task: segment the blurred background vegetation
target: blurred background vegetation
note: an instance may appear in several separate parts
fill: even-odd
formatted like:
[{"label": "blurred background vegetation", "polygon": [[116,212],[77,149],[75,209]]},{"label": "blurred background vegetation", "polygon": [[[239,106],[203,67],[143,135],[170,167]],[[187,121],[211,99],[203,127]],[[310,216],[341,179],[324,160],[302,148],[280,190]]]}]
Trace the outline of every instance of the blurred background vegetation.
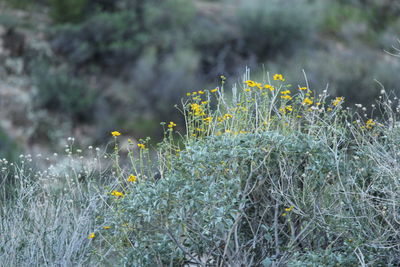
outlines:
[{"label": "blurred background vegetation", "polygon": [[[400,28],[400,2],[393,0],[342,0],[338,1],[296,0],[287,1],[271,0],[38,0],[2,0],[0,18],[2,45],[0,52],[0,92],[10,87],[21,96],[26,96],[21,103],[13,103],[3,97],[2,120],[9,121],[0,130],[1,139],[0,148],[5,156],[17,150],[16,142],[24,149],[40,144],[43,148],[53,146],[63,137],[72,135],[83,144],[104,143],[111,130],[118,130],[136,139],[151,135],[155,141],[161,137],[160,122],[173,120],[182,125],[180,114],[174,107],[187,92],[218,86],[220,74],[227,76],[227,87],[239,81],[228,77],[238,77],[248,65],[251,69],[255,80],[267,71],[284,74],[294,86],[305,81],[301,69],[306,73],[312,90],[321,91],[327,88],[332,96],[344,96],[350,108],[357,102],[369,106],[383,86],[388,90],[398,91],[400,83],[400,61],[387,53],[396,44]],[[21,108],[13,113],[5,108],[10,106]]]}]

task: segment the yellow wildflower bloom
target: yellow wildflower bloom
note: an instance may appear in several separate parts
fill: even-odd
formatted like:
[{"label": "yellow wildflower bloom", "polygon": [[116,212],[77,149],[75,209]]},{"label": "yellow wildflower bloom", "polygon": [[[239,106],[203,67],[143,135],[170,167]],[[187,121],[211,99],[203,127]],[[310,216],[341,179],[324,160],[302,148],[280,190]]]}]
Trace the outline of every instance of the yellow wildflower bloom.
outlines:
[{"label": "yellow wildflower bloom", "polygon": [[205,123],[209,124],[210,123],[212,122],[213,118],[211,117],[207,117],[203,119]]},{"label": "yellow wildflower bloom", "polygon": [[281,94],[284,95],[290,94],[292,92],[289,90],[284,90],[286,91],[282,91]]},{"label": "yellow wildflower bloom", "polygon": [[279,74],[275,74],[273,77],[274,81],[275,80],[285,81],[285,78],[284,80],[283,75]]},{"label": "yellow wildflower bloom", "polygon": [[251,87],[255,87],[256,85],[256,83],[255,82],[251,80],[248,80],[243,83],[247,84],[247,86]]},{"label": "yellow wildflower bloom", "polygon": [[275,88],[272,86],[268,84],[267,84],[263,86],[271,91],[273,91]]},{"label": "yellow wildflower bloom", "polygon": [[146,148],[145,144],[137,144],[137,146],[141,149],[145,149]]},{"label": "yellow wildflower bloom", "polygon": [[191,93],[190,92],[185,94],[188,96],[191,96]]},{"label": "yellow wildflower bloom", "polygon": [[332,104],[335,106],[339,105],[344,99],[343,97],[336,97],[336,98],[333,102]]},{"label": "yellow wildflower bloom", "polygon": [[304,105],[312,105],[313,103],[313,101],[309,98],[308,97],[304,99],[302,103]]},{"label": "yellow wildflower bloom", "polygon": [[305,87],[299,87],[299,90],[307,90],[309,88]]},{"label": "yellow wildflower bloom", "polygon": [[198,94],[204,94],[204,91],[200,90],[199,92],[198,90]]},{"label": "yellow wildflower bloom", "polygon": [[172,128],[176,126],[177,126],[174,122],[170,121],[168,125],[168,128]]},{"label": "yellow wildflower bloom", "polygon": [[120,136],[121,134],[121,133],[117,131],[113,131],[112,133],[111,131],[112,136],[117,137],[115,136]]},{"label": "yellow wildflower bloom", "polygon": [[290,100],[292,100],[292,97],[289,95],[284,95],[280,97],[283,99]]},{"label": "yellow wildflower bloom", "polygon": [[372,129],[374,125],[375,127],[376,123],[373,119],[370,119],[366,121],[366,128],[368,129]]},{"label": "yellow wildflower bloom", "polygon": [[218,88],[216,88],[209,91],[213,93],[218,91]]},{"label": "yellow wildflower bloom", "polygon": [[88,239],[93,239],[95,237],[95,233],[93,232],[89,234]]},{"label": "yellow wildflower bloom", "polygon": [[255,83],[255,86],[259,88],[260,90],[264,88],[263,87],[261,83]]},{"label": "yellow wildflower bloom", "polygon": [[104,228],[106,230],[112,228],[109,226],[103,226],[103,230]]},{"label": "yellow wildflower bloom", "polygon": [[137,176],[131,174],[128,178],[127,181],[130,182],[136,182],[137,180]]},{"label": "yellow wildflower bloom", "polygon": [[292,105],[289,105],[284,108],[289,111],[293,111],[293,109]]},{"label": "yellow wildflower bloom", "polygon": [[227,120],[225,119],[231,119],[233,116],[232,115],[227,113],[227,115],[226,113],[223,117],[223,119]]},{"label": "yellow wildflower bloom", "polygon": [[289,208],[285,208],[285,211],[288,212],[292,211],[294,208],[294,206],[290,206]]},{"label": "yellow wildflower bloom", "polygon": [[125,195],[123,193],[116,190],[113,190],[111,193],[111,195],[119,197],[120,197]]}]

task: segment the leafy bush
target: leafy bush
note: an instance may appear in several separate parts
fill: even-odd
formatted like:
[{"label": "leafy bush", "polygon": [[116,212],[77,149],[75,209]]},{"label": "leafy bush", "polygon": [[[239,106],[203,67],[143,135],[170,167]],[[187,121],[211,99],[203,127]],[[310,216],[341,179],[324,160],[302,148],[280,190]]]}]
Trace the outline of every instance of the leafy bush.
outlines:
[{"label": "leafy bush", "polygon": [[53,111],[57,111],[69,116],[73,119],[78,120],[84,120],[91,118],[91,114],[96,100],[96,92],[92,89],[88,87],[84,81],[76,77],[70,72],[64,69],[50,69],[45,62],[39,62],[33,73],[38,91],[35,97],[35,102],[38,107],[45,108]]},{"label": "leafy bush", "polygon": [[56,23],[63,23],[70,22],[75,23],[80,21],[83,19],[85,8],[87,4],[87,0],[49,0],[50,6],[50,12],[53,19]]},{"label": "leafy bush", "polygon": [[301,46],[304,43],[314,38],[314,35],[319,22],[315,11],[315,7],[308,4],[303,1],[297,1],[285,2],[273,0],[266,1],[252,0],[250,1],[245,1],[239,9],[237,19],[237,23],[240,27],[243,38],[247,45],[246,49],[261,57],[272,56],[279,52],[291,51],[295,47]]},{"label": "leafy bush", "polygon": [[[101,222],[110,225],[112,229],[103,236],[111,244],[110,249],[124,255],[119,264],[152,265],[180,265],[192,263],[202,265],[255,265],[288,264],[292,266],[323,264],[342,264],[355,265],[363,261],[383,266],[398,261],[399,252],[396,214],[383,212],[398,203],[398,181],[388,174],[395,170],[381,162],[393,162],[390,146],[399,136],[372,119],[363,122],[358,115],[342,110],[343,97],[328,101],[327,95],[315,95],[305,85],[291,91],[281,75],[274,75],[274,81],[259,83],[246,79],[242,88],[234,88],[232,98],[225,97],[222,88],[189,93],[190,99],[184,105],[187,132],[183,145],[175,144],[173,133],[174,123],[169,123],[164,142],[160,144],[158,174],[143,165],[149,155],[145,146],[140,148],[139,158],[133,158],[134,183],[124,182],[117,185],[107,201],[112,208]],[[380,104],[387,114],[394,114],[386,100]],[[386,151],[390,154],[378,156],[378,151]],[[215,110],[208,104],[215,100]]]},{"label": "leafy bush", "polygon": [[[177,42],[182,40],[182,28],[187,27],[188,23],[192,16],[193,12],[190,5],[182,5],[181,1],[175,0],[164,1],[158,6],[153,6],[151,1],[132,7],[122,11],[112,13],[108,12],[94,15],[78,25],[66,25],[56,29],[53,40],[53,48],[58,52],[66,56],[71,63],[79,65],[85,63],[96,62],[109,67],[120,67],[130,63],[138,57],[143,50],[153,46],[156,49],[159,56],[163,56],[167,51],[174,50],[176,45],[181,45]],[[170,29],[176,29],[176,34],[171,34]]]}]

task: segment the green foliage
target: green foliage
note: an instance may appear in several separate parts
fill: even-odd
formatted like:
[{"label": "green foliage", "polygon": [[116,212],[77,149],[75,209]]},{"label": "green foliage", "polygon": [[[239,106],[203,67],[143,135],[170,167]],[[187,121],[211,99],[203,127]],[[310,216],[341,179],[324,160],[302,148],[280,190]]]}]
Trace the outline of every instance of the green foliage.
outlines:
[{"label": "green foliage", "polygon": [[76,120],[85,120],[88,118],[94,107],[96,99],[96,92],[87,86],[85,82],[77,77],[67,70],[63,69],[50,69],[45,62],[39,62],[34,71],[34,77],[38,91],[35,97],[35,102],[38,107],[45,108],[65,114]]},{"label": "green foliage", "polygon": [[16,143],[0,128],[0,158],[5,158],[9,161],[13,161],[16,160],[17,155],[18,151]]},{"label": "green foliage", "polygon": [[84,15],[85,8],[87,4],[87,0],[49,0],[50,8],[50,13],[53,19],[57,23],[64,23],[68,22],[71,23],[75,23],[79,22],[83,19]]},{"label": "green foliage", "polygon": [[318,25],[318,16],[315,7],[307,4],[303,1],[289,2],[285,2],[274,0],[265,1],[255,0],[245,1],[239,9],[237,18],[237,22],[240,27],[243,38],[247,43],[247,49],[261,57],[274,55],[278,52],[285,52],[301,45],[313,39]]},{"label": "green foliage", "polygon": [[[111,251],[124,255],[119,264],[147,265],[184,265],[190,262],[202,265],[222,265],[267,266],[285,264],[289,266],[341,265],[354,266],[362,262],[384,266],[399,260],[397,243],[400,238],[396,230],[399,226],[395,214],[387,212],[393,201],[398,204],[398,181],[390,173],[395,170],[387,162],[393,162],[397,146],[391,147],[398,139],[398,127],[391,129],[371,119],[363,123],[358,115],[341,109],[341,97],[328,104],[327,95],[313,96],[306,86],[292,91],[286,87],[283,77],[275,74],[272,92],[244,76],[244,90],[233,89],[233,98],[226,98],[221,89],[193,92],[189,96],[193,99],[183,107],[186,118],[187,133],[182,144],[175,144],[172,128],[168,128],[164,141],[159,145],[158,174],[143,164],[149,160],[149,151],[142,148],[138,159],[132,158],[132,170],[138,178],[134,183],[120,183],[114,187],[122,192],[120,197],[109,196],[110,211],[99,223],[113,226],[103,237],[111,244]],[[380,104],[387,115],[394,116],[387,98]],[[209,101],[216,97],[215,110],[203,102],[203,98]],[[260,123],[258,118],[269,118],[266,123]],[[383,249],[386,245],[393,249]]]}]

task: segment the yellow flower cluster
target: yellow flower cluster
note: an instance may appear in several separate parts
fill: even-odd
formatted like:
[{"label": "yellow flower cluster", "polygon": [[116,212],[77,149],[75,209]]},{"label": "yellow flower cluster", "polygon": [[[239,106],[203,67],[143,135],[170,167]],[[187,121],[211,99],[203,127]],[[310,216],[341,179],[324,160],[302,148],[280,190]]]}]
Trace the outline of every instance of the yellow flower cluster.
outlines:
[{"label": "yellow flower cluster", "polygon": [[201,105],[194,103],[190,105],[191,107],[191,109],[195,116],[204,116],[206,115],[201,106]]},{"label": "yellow flower cluster", "polygon": [[[251,88],[256,87],[261,90],[265,88],[271,90],[269,91],[273,91],[275,88],[272,86],[268,84],[262,85],[263,84],[250,80],[248,80],[244,82],[247,86]],[[252,91],[248,88],[243,89],[248,92]]]},{"label": "yellow flower cluster", "polygon": [[140,143],[136,145],[141,149],[145,149],[146,148],[145,144],[143,144]]}]

